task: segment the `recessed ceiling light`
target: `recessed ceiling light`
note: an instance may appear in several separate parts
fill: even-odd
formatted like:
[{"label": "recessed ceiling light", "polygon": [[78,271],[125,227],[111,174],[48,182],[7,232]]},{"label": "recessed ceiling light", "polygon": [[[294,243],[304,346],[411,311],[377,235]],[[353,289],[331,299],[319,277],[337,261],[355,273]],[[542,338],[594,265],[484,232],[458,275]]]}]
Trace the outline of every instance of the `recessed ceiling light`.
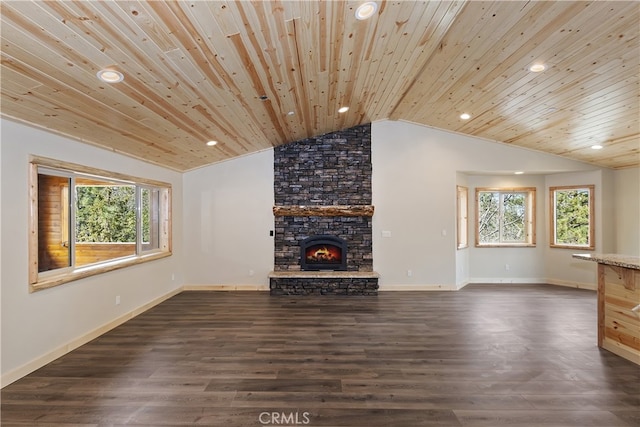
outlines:
[{"label": "recessed ceiling light", "polygon": [[521,175],[525,173],[522,171],[517,171],[513,173],[516,175]]},{"label": "recessed ceiling light", "polygon": [[537,63],[535,64],[534,64],[529,67],[529,71],[536,73],[544,71],[546,68],[545,64]]},{"label": "recessed ceiling light", "polygon": [[344,113],[348,111],[349,109],[349,107],[344,106],[338,109],[339,114],[340,113]]},{"label": "recessed ceiling light", "polygon": [[460,115],[460,119],[465,120],[467,120],[471,118],[471,115],[467,113],[464,113]]},{"label": "recessed ceiling light", "polygon": [[290,111],[286,114],[289,116],[291,116],[295,115],[295,112],[294,111]]},{"label": "recessed ceiling light", "polygon": [[598,150],[602,149],[603,147],[603,146],[599,144],[595,144],[591,146],[591,149]]},{"label": "recessed ceiling light", "polygon": [[215,146],[218,142],[214,140],[210,140],[212,141],[209,141],[205,144],[208,146]]},{"label": "recessed ceiling light", "polygon": [[117,83],[123,81],[124,75],[120,72],[116,70],[112,69],[103,69],[96,74],[99,79],[104,82],[109,83]]},{"label": "recessed ceiling light", "polygon": [[356,9],[355,14],[356,19],[361,20],[365,20],[373,16],[376,12],[378,8],[377,3],[373,1],[369,1],[362,4]]}]

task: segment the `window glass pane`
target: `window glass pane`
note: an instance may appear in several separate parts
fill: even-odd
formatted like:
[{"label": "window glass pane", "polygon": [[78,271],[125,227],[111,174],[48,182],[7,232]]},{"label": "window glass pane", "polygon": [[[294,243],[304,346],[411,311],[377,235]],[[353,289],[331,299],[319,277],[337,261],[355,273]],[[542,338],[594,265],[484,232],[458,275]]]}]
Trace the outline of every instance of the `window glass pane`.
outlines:
[{"label": "window glass pane", "polygon": [[525,242],[525,208],[526,194],[520,193],[504,193],[503,196],[503,241],[508,242]]},{"label": "window glass pane", "polygon": [[561,245],[580,245],[589,246],[590,228],[590,222],[589,218],[590,210],[589,202],[590,200],[589,189],[583,188],[577,189],[555,190],[555,243]]},{"label": "window glass pane", "polygon": [[38,273],[71,266],[71,255],[69,229],[69,193],[71,186],[71,177],[54,176],[38,172]]},{"label": "window glass pane", "polygon": [[141,210],[142,232],[142,249],[145,250],[159,249],[159,190],[143,188],[141,191]]},{"label": "window glass pane", "polygon": [[481,243],[498,243],[500,240],[500,220],[499,197],[499,193],[495,192],[480,192],[479,197],[479,216],[478,220],[479,234],[479,239]]},{"label": "window glass pane", "polygon": [[94,179],[77,178],[76,183],[75,227],[76,233],[76,266],[80,266],[136,254],[136,217],[135,186]]}]

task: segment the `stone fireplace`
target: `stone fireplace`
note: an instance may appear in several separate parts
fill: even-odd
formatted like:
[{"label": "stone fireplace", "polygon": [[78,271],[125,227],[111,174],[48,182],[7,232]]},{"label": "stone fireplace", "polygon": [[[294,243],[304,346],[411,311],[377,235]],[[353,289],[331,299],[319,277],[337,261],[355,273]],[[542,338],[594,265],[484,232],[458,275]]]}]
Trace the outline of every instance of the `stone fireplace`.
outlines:
[{"label": "stone fireplace", "polygon": [[374,209],[371,203],[371,124],[360,126],[276,147],[274,151],[274,183],[275,205],[273,209],[275,226],[275,249],[274,270],[270,275],[270,287],[272,295],[295,294],[321,294],[376,295],[378,287],[378,276],[373,270],[372,245],[372,218]]}]

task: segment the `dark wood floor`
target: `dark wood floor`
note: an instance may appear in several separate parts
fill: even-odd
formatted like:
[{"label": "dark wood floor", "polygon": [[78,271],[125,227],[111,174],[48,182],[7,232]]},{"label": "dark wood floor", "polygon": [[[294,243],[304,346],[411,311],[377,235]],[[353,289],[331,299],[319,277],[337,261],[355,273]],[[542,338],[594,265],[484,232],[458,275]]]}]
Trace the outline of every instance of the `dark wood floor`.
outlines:
[{"label": "dark wood floor", "polygon": [[94,426],[123,425],[163,426],[168,425],[247,426],[276,425],[344,426],[374,427],[379,426],[640,426],[640,367],[596,347],[596,303],[595,292],[541,285],[470,285],[460,292],[382,293],[377,297],[271,297],[265,292],[184,292],[2,390],[2,425]]}]

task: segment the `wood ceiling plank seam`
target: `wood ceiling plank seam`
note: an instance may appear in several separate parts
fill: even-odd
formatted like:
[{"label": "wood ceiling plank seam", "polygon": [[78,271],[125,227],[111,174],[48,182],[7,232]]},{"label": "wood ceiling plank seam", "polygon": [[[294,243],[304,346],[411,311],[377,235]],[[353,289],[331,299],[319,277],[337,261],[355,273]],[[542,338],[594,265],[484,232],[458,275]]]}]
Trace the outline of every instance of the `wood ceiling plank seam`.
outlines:
[{"label": "wood ceiling plank seam", "polygon": [[[457,88],[466,86],[470,88],[480,84],[476,83],[483,74],[493,69],[491,65],[479,66],[481,58],[490,57],[489,52],[502,40],[512,38],[506,36],[515,29],[516,34],[522,32],[525,28],[521,29],[516,25],[524,22],[525,27],[530,18],[530,13],[522,8],[518,14],[511,13],[509,22],[505,22],[501,31],[496,31],[492,25],[492,32],[481,37],[480,35],[486,28],[480,28],[478,33],[474,33],[474,43],[466,43],[470,51],[458,56],[449,66],[453,74],[449,76],[449,83],[441,87],[437,95],[431,94],[430,102],[442,103],[448,100],[462,108],[468,108],[462,102],[460,94],[457,99],[452,99],[452,93],[468,93],[463,91],[458,91]],[[546,3],[539,2],[534,4],[533,8],[544,6],[546,7]],[[490,10],[492,19],[502,15]],[[482,43],[476,43],[476,39],[481,39]],[[514,2],[513,6],[522,7]],[[513,45],[519,45],[515,41]],[[495,65],[502,67],[499,63]],[[503,74],[499,72],[495,74]]]},{"label": "wood ceiling plank seam", "polygon": [[[16,50],[20,49],[17,45],[12,45],[3,51],[3,66],[12,68],[13,70],[31,79],[42,81],[41,94],[45,91],[54,91],[57,96],[61,96],[67,93],[71,93],[72,99],[75,99],[77,104],[84,104],[85,108],[78,105],[79,111],[86,111],[85,107],[90,107],[90,111],[95,111],[96,107],[95,98],[87,95],[86,91],[81,91],[71,86],[48,75],[44,75],[39,69],[30,64],[18,59],[9,57],[9,49]],[[133,114],[129,115],[120,113],[119,111],[103,104],[101,104],[104,108],[101,110],[104,114],[104,109],[110,112],[112,117],[118,117],[120,121],[125,121],[133,124],[138,121]],[[67,106],[73,108],[73,103]],[[101,113],[99,116],[105,115]],[[88,101],[84,102],[85,98]]]},{"label": "wood ceiling plank seam", "polygon": [[[280,65],[268,60],[264,53],[274,45],[272,41],[266,16],[265,10],[245,9],[241,3],[237,3],[237,8],[247,32],[249,45],[243,43],[236,43],[236,49],[243,60],[243,65],[247,70],[258,96],[265,95],[270,98],[261,104],[266,111],[270,123],[262,123],[265,128],[272,127],[276,134],[274,139],[273,135],[269,140],[274,147],[278,141],[285,141],[291,138],[288,132],[280,99],[275,84],[269,73],[269,69],[276,70],[276,77],[281,80]],[[263,44],[259,40],[253,28],[260,28],[259,33],[263,35]],[[232,41],[236,42],[242,38],[233,36]],[[261,68],[254,66],[256,57]],[[262,3],[253,3],[258,6]],[[253,47],[252,52],[248,46]],[[255,15],[249,13],[255,11]]]},{"label": "wood ceiling plank seam", "polygon": [[[389,71],[382,64],[381,58],[385,57],[388,45],[394,43],[387,40],[387,33],[385,32],[380,36],[375,38],[375,43],[370,43],[370,48],[365,55],[372,63],[370,70],[363,82],[363,87],[355,89],[363,93],[363,102],[366,106],[372,120],[386,118],[390,117],[390,113],[397,105],[397,100],[382,102],[377,99],[378,82],[390,79],[384,75]],[[438,13],[443,3],[441,2],[427,2],[424,10],[421,16],[431,16],[425,26],[425,30],[418,45],[422,46],[421,53],[425,59],[429,57],[436,43],[429,44],[426,35],[427,33],[436,31],[441,18]],[[388,30],[379,26],[379,22],[383,19],[384,8],[380,9],[380,19],[376,19],[375,35]],[[418,69],[409,73],[408,81],[404,84],[409,87],[414,80]],[[395,98],[399,98],[406,89],[403,89],[402,92],[395,94]],[[379,48],[374,48],[374,46],[382,46]],[[406,48],[411,49],[407,44]],[[435,10],[430,10],[433,6]]]},{"label": "wood ceiling plank seam", "polygon": [[333,12],[336,2],[307,2],[301,9],[301,20],[303,31],[298,32],[299,38],[298,43],[305,56],[300,58],[306,64],[305,73],[303,77],[309,97],[306,101],[312,121],[312,132],[307,133],[304,138],[322,134],[334,121],[325,112],[333,106],[330,100],[330,89],[333,82],[332,77],[337,75],[331,68],[331,53],[332,49],[331,36],[331,25],[333,21]]},{"label": "wood ceiling plank seam", "polygon": [[[460,103],[460,100],[457,99],[453,101],[456,103]],[[498,74],[502,73],[502,70],[500,70],[496,73]],[[487,88],[485,84],[484,90],[487,90]],[[477,108],[477,105],[474,107]],[[483,86],[482,84],[479,85]],[[495,79],[494,81],[496,81]],[[526,21],[525,22],[526,24]]]},{"label": "wood ceiling plank seam", "polygon": [[[164,95],[172,98],[172,104],[181,104],[185,109],[181,109],[182,113],[188,115],[190,111],[189,105],[193,99],[197,99],[198,95],[195,87],[199,82],[190,80],[189,73],[179,73],[177,63],[176,52],[180,51],[178,47],[169,52],[161,52],[158,45],[155,53],[160,62],[160,66],[155,67],[156,71],[152,78],[163,79],[162,87],[170,88],[172,95]],[[137,25],[142,17],[148,17],[153,15],[140,6],[134,9],[134,25]],[[209,124],[202,123],[203,130],[209,134],[207,139],[211,138],[212,131],[207,131]],[[142,40],[145,40],[147,34],[144,29],[139,27],[140,31],[143,33]],[[187,68],[191,67],[189,61],[181,61]],[[128,34],[126,37],[134,40],[135,34]],[[137,37],[138,45],[145,44],[140,42],[140,37]],[[213,127],[220,127],[219,123],[214,123]],[[196,68],[191,68],[189,71],[193,72]],[[199,71],[195,71],[202,77]],[[215,133],[221,133],[218,129]],[[196,118],[195,122],[200,122]],[[177,46],[175,43],[171,46]],[[180,91],[174,90],[180,88]]]},{"label": "wood ceiling plank seam", "polygon": [[[494,83],[501,82],[502,86],[514,91],[521,90],[517,85],[510,81],[502,82],[500,79],[494,78],[500,75],[504,75],[504,70],[513,67],[516,63],[509,64],[502,61],[500,67],[492,68],[484,66],[483,68],[492,70],[486,76],[481,73],[477,73],[476,77],[472,78],[468,81],[469,91],[457,91],[457,95],[448,96],[446,100],[457,106],[462,110],[466,110],[475,111],[474,115],[479,116],[484,109],[474,102],[472,106],[466,99],[477,99],[472,94],[478,91],[471,88],[476,87],[480,87],[483,93],[491,93],[491,90],[485,82],[490,78]],[[501,99],[511,94],[500,94],[492,93],[491,99]],[[488,57],[495,56],[488,53],[484,53]],[[444,99],[439,99],[438,102],[444,102]],[[524,51],[528,51],[528,48],[523,48]],[[518,54],[519,61],[522,55]],[[524,78],[525,84],[529,82]],[[508,40],[514,37],[507,37]],[[512,45],[518,45],[516,42]],[[517,65],[515,68],[519,68]]]},{"label": "wood ceiling plank seam", "polygon": [[[427,24],[424,28],[423,32],[419,32],[415,29],[408,30],[409,34],[413,34],[410,39],[405,45],[402,56],[398,59],[398,63],[406,61],[406,65],[399,70],[396,66],[391,75],[386,74],[386,79],[389,83],[380,97],[378,103],[378,109],[373,111],[375,116],[384,116],[389,117],[392,111],[396,108],[402,97],[413,83],[424,68],[427,62],[437,47],[440,36],[437,32],[438,28],[446,29],[452,22],[457,13],[447,13],[452,8],[457,6],[456,2],[447,5],[446,9],[438,13],[429,18]],[[425,13],[432,12],[426,7],[421,15],[413,9],[410,16],[418,16],[421,18]],[[416,44],[425,43],[421,49],[413,49],[408,46],[414,46],[413,40],[417,40]],[[434,37],[434,41],[430,43],[427,41],[430,37],[426,35],[430,33]],[[438,20],[436,25],[431,24],[432,19]],[[381,108],[385,109],[388,113],[380,113]],[[451,21],[442,21],[447,17]],[[442,30],[442,35],[446,32]]]},{"label": "wood ceiling plank seam", "polygon": [[[247,106],[233,101],[238,98],[233,94],[233,99],[227,100],[222,97],[232,93],[230,91],[221,93],[215,89],[210,92],[215,96],[207,96],[207,92],[203,89],[200,93],[194,95],[199,99],[200,105],[193,105],[193,109],[208,119],[211,124],[218,129],[212,136],[219,141],[220,145],[219,149],[224,150],[223,141],[237,145],[240,151],[227,147],[226,150],[232,150],[239,153],[246,153],[266,148],[264,143],[255,143],[252,141],[260,141],[260,136],[264,134],[256,127],[251,127],[253,134],[241,136],[237,131],[233,131],[239,127],[230,120],[235,117],[239,117],[244,116]],[[196,19],[191,13],[196,11],[190,7],[184,11],[189,17],[193,24],[199,34],[207,34],[207,31],[200,25],[200,21]],[[210,35],[202,40],[212,52],[215,52],[215,47],[211,42]],[[209,99],[223,99],[226,103],[219,107],[215,106]],[[234,57],[229,57],[225,60],[234,60]],[[227,41],[229,37],[220,35]],[[240,68],[239,62],[235,69]],[[220,108],[225,108],[221,112]]]},{"label": "wood ceiling plank seam", "polygon": [[[95,28],[94,26],[92,33],[95,38],[99,33],[100,26],[96,26]],[[169,106],[172,104],[165,102],[163,102],[163,106],[162,108],[166,110],[170,111],[173,109]],[[134,61],[129,61],[135,63],[139,63],[141,60],[140,56],[136,54],[134,55],[137,56]],[[113,36],[114,33],[112,31],[108,31],[107,34],[106,38],[109,38],[109,36]],[[144,105],[139,102],[135,104],[138,106],[142,105]],[[126,44],[117,44],[120,46],[126,46]],[[86,10],[87,14],[91,13],[90,12],[89,10]],[[176,111],[174,109],[173,114],[176,114]],[[147,102],[146,104],[147,104],[145,108],[149,106]],[[59,13],[63,13],[65,12],[61,12]],[[171,95],[166,95],[169,96]],[[135,108],[137,107],[132,107]]]},{"label": "wood ceiling plank seam", "polygon": [[[355,67],[350,67],[348,81],[352,82],[350,98],[356,98],[358,109],[348,113],[360,117],[374,117],[379,118],[378,110],[389,111],[387,99],[378,99],[377,109],[372,108],[368,103],[370,92],[375,87],[376,92],[384,87],[376,76],[381,61],[372,61],[371,56],[375,43],[383,37],[378,37],[379,31],[380,15],[385,12],[381,9],[377,15],[369,20],[355,22],[355,32],[358,36],[354,57]],[[416,13],[419,3],[412,3],[413,8],[405,19],[396,20],[396,31],[403,27],[403,32],[410,34],[410,41],[418,37],[416,28],[404,27],[412,18],[415,22],[414,27],[418,26],[425,11],[428,7],[419,7],[420,11]],[[404,52],[397,62],[396,66],[403,61],[407,50],[414,50],[409,47],[410,43],[405,43],[399,50]],[[386,87],[392,84],[392,80],[386,79]],[[364,29],[364,35],[360,35]]]},{"label": "wood ceiling plank seam", "polygon": [[225,0],[218,0],[216,1],[210,1],[202,2],[208,7],[213,18],[225,36],[228,36],[240,33],[240,27],[236,22],[232,12],[231,13],[233,2],[229,2]]},{"label": "wood ceiling plank seam", "polygon": [[[148,42],[148,38],[138,36],[133,26],[139,28],[134,21],[123,26],[124,19],[117,13],[122,9],[113,9],[109,6],[117,3],[107,2],[47,2],[48,6],[65,18],[68,28],[79,34],[86,34],[85,39],[90,36],[97,46],[102,46],[101,51],[117,62],[118,67],[126,66],[132,68],[138,67],[138,71],[145,70],[152,81],[158,77],[158,72],[153,73],[153,66],[158,65],[151,56],[146,53],[154,44]],[[171,90],[171,82],[167,81],[162,87],[164,96],[180,96]],[[77,13],[85,18],[79,19],[73,19],[73,10],[64,8],[68,5],[75,5],[78,9]],[[93,70],[93,74],[105,64],[101,64]],[[93,16],[92,20],[87,16]],[[185,103],[188,99],[182,99]],[[129,29],[128,33],[123,30]],[[144,50],[140,46],[145,46]]]},{"label": "wood ceiling plank seam", "polygon": [[342,53],[344,50],[344,33],[345,25],[344,21],[345,11],[345,7],[344,2],[338,2],[337,7],[333,7],[331,13],[332,18],[331,20],[332,24],[330,30],[330,37],[334,42],[331,48],[329,58],[330,70],[329,77],[334,76],[339,80],[331,80],[329,84],[327,108],[326,110],[327,120],[336,117],[337,111],[341,106],[342,99],[340,99],[340,79],[339,79],[341,67]]},{"label": "wood ceiling plank seam", "polygon": [[[512,82],[504,82],[503,85],[510,88],[518,87],[518,85]],[[582,58],[586,55],[582,55],[575,53],[577,54],[572,55],[571,60],[573,60],[573,57]],[[568,48],[567,51],[576,51],[577,46]],[[553,80],[546,78],[545,81],[549,85]],[[502,98],[507,95],[503,94],[501,95],[496,95],[496,98]],[[588,57],[584,65],[586,66],[591,60]],[[583,44],[579,41],[575,41],[574,45],[578,45]],[[556,73],[557,78],[562,78],[560,73]],[[608,27],[608,25],[604,25],[603,27]],[[553,44],[557,46],[557,42]],[[488,104],[485,108],[489,108]],[[546,76],[550,75],[547,72]],[[521,90],[519,88],[514,90]]]},{"label": "wood ceiling plank seam", "polygon": [[[309,99],[309,95],[307,91],[307,83],[305,80],[307,74],[305,62],[301,60],[301,48],[297,29],[299,24],[298,20],[294,19],[288,23],[290,37],[289,38],[289,43],[292,53],[295,53],[295,59],[292,69],[294,68],[300,72],[295,74],[300,76],[299,86],[301,99],[305,100]],[[313,135],[313,128],[311,127],[312,119],[311,111],[307,106],[303,106],[302,111],[304,119],[303,122],[305,126],[305,135]]]},{"label": "wood ceiling plank seam", "polygon": [[[42,109],[36,115],[31,117],[47,116],[56,117],[62,116],[56,107],[57,105],[45,100],[51,97],[43,98],[42,96],[37,99],[41,102],[34,102],[34,98],[24,98],[29,95],[30,91],[24,91],[12,89],[11,86],[3,82],[2,91],[5,96],[9,96],[9,93],[12,93],[11,97],[12,101],[19,102],[25,105],[36,105],[33,111],[37,111],[38,107],[47,109],[51,111],[51,114],[43,114]],[[158,127],[153,127],[146,125],[146,127],[158,132],[157,138],[161,137],[163,133],[168,133],[167,129],[162,129]],[[9,106],[5,103],[6,99],[3,99],[4,108],[3,115],[8,111],[13,111],[16,107],[13,105]],[[14,71],[4,66],[2,68],[2,73],[12,72]],[[68,115],[75,115],[75,112],[66,110]],[[42,94],[42,91],[37,92]]]},{"label": "wood ceiling plank seam", "polygon": [[[509,122],[505,122],[503,126],[498,125],[497,123],[493,123],[494,131],[498,131],[502,128],[512,126],[515,121],[515,123],[529,121],[531,120],[531,116],[529,111],[525,109],[517,110],[515,107],[510,109],[502,109],[503,116],[509,118]],[[566,107],[560,106],[559,111],[568,111],[574,107],[570,104]],[[559,104],[556,103],[550,103],[554,106]],[[521,106],[518,103],[517,106]],[[609,89],[612,90],[611,86]],[[494,104],[494,109],[496,106]]]},{"label": "wood ceiling plank seam", "polygon": [[3,56],[4,58],[3,52],[0,52],[0,68],[2,71],[0,74],[3,77],[1,89],[5,87],[15,87],[18,93],[24,93],[36,88],[42,86],[42,83],[27,76],[22,75],[21,73],[17,72],[10,68],[6,68],[2,66]]},{"label": "wood ceiling plank seam", "polygon": [[264,129],[260,129],[260,121],[250,109],[240,90],[231,77],[215,57],[215,56],[201,36],[194,40],[192,36],[196,32],[194,26],[187,18],[184,12],[178,3],[171,2],[167,3],[155,2],[150,3],[150,5],[165,23],[179,40],[182,45],[187,46],[191,45],[190,41],[195,41],[198,47],[188,51],[194,58],[197,63],[208,64],[203,70],[208,77],[218,79],[226,84],[229,90],[233,93],[240,104],[244,106],[245,117],[254,123],[244,125],[251,126],[256,135],[262,135],[256,140],[268,140],[269,138],[264,135]]},{"label": "wood ceiling plank seam", "polygon": [[[336,43],[332,38],[336,26],[344,26],[344,12],[345,2],[338,3],[334,2],[318,2],[313,12],[324,20],[311,20],[311,30],[308,49],[311,53],[322,49],[320,55],[313,55],[318,64],[314,74],[307,76],[307,80],[312,85],[314,95],[310,103],[310,107],[313,111],[315,135],[324,134],[332,130],[340,129],[341,125],[337,120],[337,110],[342,106],[337,104],[335,92],[338,88],[340,73],[337,68],[333,66]],[[334,25],[334,17],[339,17],[341,24]],[[339,39],[339,48],[342,48],[343,40]],[[322,38],[334,41],[330,43]],[[308,15],[313,18],[313,14]]]},{"label": "wood ceiling plank seam", "polygon": [[[524,120],[531,121],[531,117],[529,111],[530,109],[523,103],[530,102],[529,97],[520,97],[522,100],[515,103],[507,109],[502,109],[504,117],[509,117],[515,120],[519,120],[518,116],[523,115]],[[491,105],[476,105],[476,111],[481,111],[481,113],[477,115],[473,122],[477,123],[481,119],[483,114],[482,111],[492,111],[500,105],[494,103]],[[571,108],[575,102],[580,101],[584,99],[584,95],[573,100],[566,106],[557,102],[548,102],[552,106],[561,110]],[[549,87],[546,92],[554,92],[553,87]],[[467,130],[472,131],[472,127],[467,126],[462,130]],[[587,84],[586,87],[593,88],[595,84]],[[542,98],[550,99],[547,96]],[[610,86],[608,90],[613,90]],[[510,126],[510,124],[505,124],[505,126]],[[493,123],[494,128],[497,124]]]},{"label": "wood ceiling plank seam", "polygon": [[[356,87],[351,90],[352,94],[358,94],[361,104],[370,111],[374,111],[373,107],[366,104],[365,97],[370,94],[367,88],[375,88],[376,93],[382,93],[389,80],[377,75],[378,71],[382,68],[386,72],[391,68],[387,64],[381,65],[388,56],[387,52],[387,46],[392,45],[397,49],[397,42],[393,37],[399,33],[393,30],[395,24],[385,26],[381,24],[384,18],[395,16],[393,22],[403,21],[399,16],[404,13],[405,7],[413,7],[414,3],[384,2],[376,16],[364,21],[352,23],[355,33],[359,28],[366,27],[366,37],[369,41],[368,49],[362,51],[361,56],[355,58],[356,67],[350,70],[348,80],[356,83]],[[368,64],[366,70],[358,74],[365,77],[355,78],[356,71],[360,70],[364,63]],[[376,47],[378,47],[376,59],[370,59]],[[363,114],[357,110],[355,114]],[[354,114],[351,110],[348,114]],[[372,112],[369,116],[376,114]],[[393,34],[388,38],[389,33]]]},{"label": "wood ceiling plank seam", "polygon": [[[494,19],[500,5],[496,2],[472,2],[465,4],[464,9],[450,24],[445,34],[443,34],[439,48],[434,53],[425,64],[419,75],[435,76],[424,80],[418,79],[410,86],[410,92],[412,101],[410,105],[414,105],[417,101],[426,99],[432,102],[443,97],[458,83],[455,77],[456,70],[463,64],[469,64],[467,57],[473,50],[470,46],[470,41],[475,40],[487,27],[486,23]],[[514,3],[508,2],[506,7],[514,11],[519,10]],[[488,36],[481,39],[482,43],[492,39]],[[402,113],[411,113],[405,109]],[[407,110],[413,110],[412,106]]]},{"label": "wood ceiling plank seam", "polygon": [[[157,19],[149,9],[145,7],[145,1],[119,1],[115,2],[110,2],[109,6],[114,8],[119,8],[125,16],[128,16],[149,40],[156,46],[158,51],[163,52],[170,51],[179,47],[166,31],[164,31],[157,23]],[[94,7],[103,7],[106,5],[94,5]],[[119,16],[115,12],[114,16]]]},{"label": "wood ceiling plank seam", "polygon": [[[130,132],[124,135],[120,132],[109,127],[102,128],[101,142],[96,142],[94,137],[96,130],[95,121],[91,118],[79,117],[76,112],[60,108],[58,104],[53,104],[45,98],[37,97],[32,97],[27,103],[21,102],[12,107],[12,112],[21,114],[17,116],[3,112],[4,117],[33,126],[110,151],[116,152],[144,160],[155,158],[166,159],[166,154],[162,150],[158,150],[156,146],[150,146],[144,141],[140,146],[145,148],[141,150],[134,150],[141,152],[135,156],[130,150],[132,141]],[[42,116],[42,106],[56,114],[48,119]],[[38,120],[23,119],[28,118],[38,117]],[[168,162],[162,161],[159,165],[166,165]],[[65,126],[60,126],[61,122]]]},{"label": "wood ceiling plank seam", "polygon": [[[278,84],[278,97],[280,101],[284,121],[289,133],[288,139],[281,143],[295,141],[299,136],[304,135],[299,118],[302,117],[300,101],[298,94],[299,86],[296,72],[291,57],[291,51],[288,37],[285,8],[282,2],[278,1],[269,4],[275,5],[272,14],[274,16],[273,35],[277,40],[274,44],[277,57],[277,65],[282,69],[284,74]],[[288,112],[293,112],[293,115],[289,115]]]},{"label": "wood ceiling plank seam", "polygon": [[448,28],[462,8],[463,2],[453,2],[451,3],[444,3],[447,7],[440,7],[434,14],[424,31],[418,44],[422,46],[421,51],[415,50],[412,55],[420,55],[420,58],[413,59],[413,66],[409,69],[405,70],[398,78],[393,78],[396,83],[389,94],[394,99],[385,102],[391,106],[386,116],[391,117],[392,111],[396,110],[400,104],[403,97],[415,83],[418,77],[420,76],[437,49]]},{"label": "wood ceiling plank seam", "polygon": [[[468,2],[463,2],[460,8],[453,11],[453,16],[447,14],[448,19],[443,25],[439,25],[440,29],[436,44],[437,48],[431,51],[428,57],[426,57],[422,66],[416,74],[416,78],[412,80],[398,98],[396,104],[390,112],[389,117],[393,120],[404,118],[411,121],[414,115],[415,108],[419,103],[429,99],[429,90],[418,76],[442,76],[443,72],[433,72],[431,69],[436,58],[440,57],[441,52],[451,44],[455,46],[455,42],[451,35],[452,28],[465,11],[469,10],[472,3]],[[438,77],[428,79],[436,86]],[[446,68],[446,63],[440,60],[442,68]]]},{"label": "wood ceiling plank seam", "polygon": [[285,50],[285,65],[290,87],[289,91],[294,105],[293,110],[295,119],[291,118],[294,131],[295,139],[303,139],[298,137],[309,134],[305,128],[305,123],[309,124],[310,116],[308,104],[303,104],[304,100],[309,100],[304,95],[303,78],[302,71],[299,67],[296,45],[296,33],[294,20],[283,22],[283,33],[284,37],[282,44]]}]

